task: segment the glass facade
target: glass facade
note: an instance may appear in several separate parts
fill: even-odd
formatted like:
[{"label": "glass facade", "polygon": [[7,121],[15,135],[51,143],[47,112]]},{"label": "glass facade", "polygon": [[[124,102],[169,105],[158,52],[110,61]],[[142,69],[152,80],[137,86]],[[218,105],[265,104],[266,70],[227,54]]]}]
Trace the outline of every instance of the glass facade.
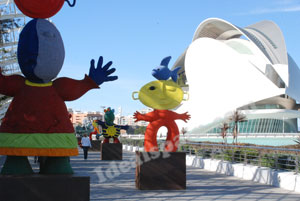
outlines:
[{"label": "glass facade", "polygon": [[228,40],[230,41],[226,41],[226,44],[238,52],[238,53],[243,54],[253,55],[252,51],[245,45],[237,41],[232,41]]},{"label": "glass facade", "polygon": [[[278,119],[251,119],[244,122],[239,122],[238,125],[239,133],[297,133],[297,129],[294,123],[297,119],[282,120]],[[207,133],[221,133],[221,129],[217,127],[208,131]],[[229,123],[230,128],[226,131],[231,134],[233,131],[234,126],[234,122],[230,122],[232,123]]]},{"label": "glass facade", "polygon": [[247,108],[250,109],[285,109],[284,107],[278,104],[269,104],[259,105],[255,104],[253,105],[248,105]]}]

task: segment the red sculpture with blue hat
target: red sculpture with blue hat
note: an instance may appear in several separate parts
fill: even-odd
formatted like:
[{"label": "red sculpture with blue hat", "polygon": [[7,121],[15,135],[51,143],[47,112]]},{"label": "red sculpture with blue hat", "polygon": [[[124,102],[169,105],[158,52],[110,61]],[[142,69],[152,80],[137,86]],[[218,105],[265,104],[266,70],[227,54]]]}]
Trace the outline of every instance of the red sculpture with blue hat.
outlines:
[{"label": "red sculpture with blue hat", "polygon": [[[109,69],[112,64],[111,61],[103,66],[103,59],[101,56],[95,68],[95,61],[91,60],[89,75],[85,75],[84,80],[76,80],[65,77],[55,79],[62,67],[65,55],[63,41],[59,32],[55,26],[47,20],[36,18],[27,23],[20,34],[17,54],[19,65],[24,76],[20,75],[13,75],[7,76],[0,74],[0,93],[14,98],[9,107],[0,127],[0,155],[8,155],[1,171],[1,174],[29,174],[33,173],[32,169],[28,161],[27,156],[47,156],[44,167],[39,172],[45,174],[72,174],[73,171],[69,162],[69,156],[73,156],[78,155],[77,141],[75,136],[73,127],[64,101],[72,101],[78,99],[88,91],[97,88],[105,82],[116,80],[118,76],[110,76],[115,70],[115,68]],[[26,2],[37,3],[41,4],[54,2],[49,0],[36,1],[17,0],[15,4],[27,6]],[[32,10],[37,10],[34,6]]]}]

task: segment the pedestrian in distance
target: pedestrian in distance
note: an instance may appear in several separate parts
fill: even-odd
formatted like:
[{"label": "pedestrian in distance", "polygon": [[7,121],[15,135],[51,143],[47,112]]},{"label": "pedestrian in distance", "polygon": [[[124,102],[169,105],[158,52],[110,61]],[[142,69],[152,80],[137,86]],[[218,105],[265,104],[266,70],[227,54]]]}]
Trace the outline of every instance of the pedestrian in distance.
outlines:
[{"label": "pedestrian in distance", "polygon": [[84,154],[84,159],[87,159],[88,155],[88,149],[93,146],[91,146],[90,138],[86,136],[88,135],[86,134],[85,133],[81,140],[81,144]]}]

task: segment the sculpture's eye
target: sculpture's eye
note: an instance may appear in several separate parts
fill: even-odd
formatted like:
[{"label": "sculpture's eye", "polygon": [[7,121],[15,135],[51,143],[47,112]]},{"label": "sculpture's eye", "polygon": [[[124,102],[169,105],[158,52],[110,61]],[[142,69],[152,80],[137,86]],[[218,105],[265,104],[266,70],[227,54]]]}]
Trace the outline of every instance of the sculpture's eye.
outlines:
[{"label": "sculpture's eye", "polygon": [[155,86],[151,86],[150,85],[149,90],[155,90],[156,89]]}]

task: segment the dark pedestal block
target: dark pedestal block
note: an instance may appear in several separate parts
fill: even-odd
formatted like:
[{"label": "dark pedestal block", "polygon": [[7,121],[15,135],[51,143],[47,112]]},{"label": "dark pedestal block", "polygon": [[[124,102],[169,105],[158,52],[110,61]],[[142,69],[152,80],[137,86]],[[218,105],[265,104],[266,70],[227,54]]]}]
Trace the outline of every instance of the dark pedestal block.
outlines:
[{"label": "dark pedestal block", "polygon": [[179,190],[186,189],[186,154],[182,152],[140,152],[136,151],[136,188],[142,190]]},{"label": "dark pedestal block", "polygon": [[101,140],[92,140],[91,142],[92,148],[91,146],[90,151],[101,151]]},{"label": "dark pedestal block", "polygon": [[105,144],[101,144],[101,160],[122,160],[122,143],[103,143]]},{"label": "dark pedestal block", "polygon": [[7,201],[67,201],[89,201],[90,187],[90,177],[82,177],[70,175],[44,175],[34,174],[36,175],[16,176],[0,175],[0,200]]}]

